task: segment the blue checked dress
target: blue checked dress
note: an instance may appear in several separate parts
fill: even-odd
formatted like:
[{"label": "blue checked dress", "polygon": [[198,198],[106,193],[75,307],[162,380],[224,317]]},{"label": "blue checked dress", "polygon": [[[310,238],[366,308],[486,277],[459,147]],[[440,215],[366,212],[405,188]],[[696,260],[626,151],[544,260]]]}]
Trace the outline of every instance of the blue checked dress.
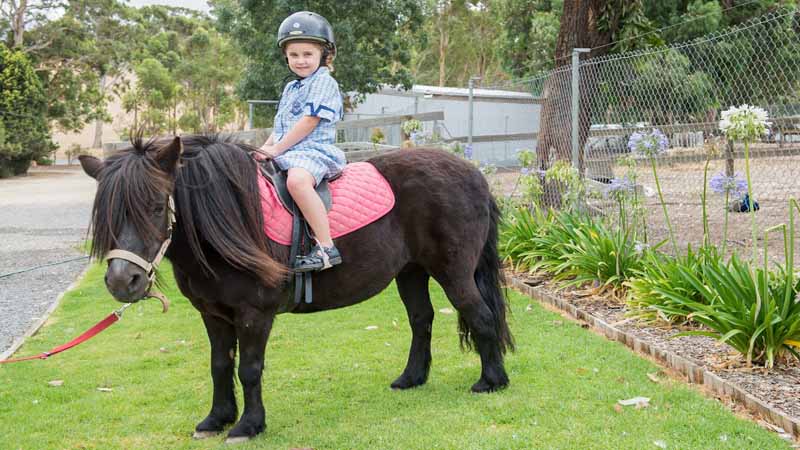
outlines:
[{"label": "blue checked dress", "polygon": [[284,89],[274,121],[274,141],[278,143],[303,116],[315,116],[321,119],[316,127],[308,136],[285,152],[274,159],[280,169],[299,168],[306,169],[314,177],[317,184],[324,178],[333,176],[341,171],[347,163],[344,152],[335,146],[336,132],[335,123],[343,117],[342,99],[337,82],[330,74],[328,67],[320,67],[315,73],[306,78],[288,83]]}]

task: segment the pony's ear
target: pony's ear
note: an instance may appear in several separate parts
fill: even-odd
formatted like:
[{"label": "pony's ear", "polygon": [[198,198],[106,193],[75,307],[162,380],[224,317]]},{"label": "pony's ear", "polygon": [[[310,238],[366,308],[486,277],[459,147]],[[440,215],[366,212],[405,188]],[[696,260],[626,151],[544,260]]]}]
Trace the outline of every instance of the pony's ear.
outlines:
[{"label": "pony's ear", "polygon": [[78,158],[83,169],[86,174],[95,179],[97,179],[99,173],[102,169],[104,164],[101,160],[93,156],[87,155],[80,155]]},{"label": "pony's ear", "polygon": [[183,151],[183,145],[180,137],[176,136],[170,143],[157,150],[155,159],[164,171],[173,175]]}]

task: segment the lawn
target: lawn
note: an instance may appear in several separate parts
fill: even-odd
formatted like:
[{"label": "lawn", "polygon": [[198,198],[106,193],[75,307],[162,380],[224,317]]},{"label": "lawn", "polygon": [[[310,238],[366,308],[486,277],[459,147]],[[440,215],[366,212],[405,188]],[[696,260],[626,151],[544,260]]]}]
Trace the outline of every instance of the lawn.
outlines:
[{"label": "lawn", "polygon": [[[506,357],[511,386],[500,393],[477,395],[468,391],[480,372],[478,356],[459,351],[455,315],[439,311],[450,307],[438,286],[431,284],[436,313],[433,335],[433,365],[427,386],[407,391],[392,391],[388,385],[403,370],[411,337],[405,313],[394,285],[370,301],[350,308],[307,316],[280,315],[268,345],[264,390],[268,431],[252,441],[233,448],[396,449],[496,449],[564,448],[587,449],[789,448],[786,442],[677,381],[652,382],[646,374],[658,372],[657,366],[533,303],[515,292],[509,291],[513,311],[510,320],[518,351]],[[131,306],[121,321],[87,343],[47,360],[0,366],[0,449],[132,449],[225,448],[222,436],[203,441],[192,441],[190,433],[210,408],[211,381],[208,366],[208,342],[198,313],[172,288],[165,291],[172,301],[172,310],[162,316],[157,300]],[[102,285],[102,268],[94,266],[76,290],[67,294],[47,325],[21,348],[18,356],[38,353],[69,340],[118,307]],[[639,396],[651,398],[649,408],[615,407],[616,401]],[[50,386],[52,380],[63,380],[63,386]]]}]

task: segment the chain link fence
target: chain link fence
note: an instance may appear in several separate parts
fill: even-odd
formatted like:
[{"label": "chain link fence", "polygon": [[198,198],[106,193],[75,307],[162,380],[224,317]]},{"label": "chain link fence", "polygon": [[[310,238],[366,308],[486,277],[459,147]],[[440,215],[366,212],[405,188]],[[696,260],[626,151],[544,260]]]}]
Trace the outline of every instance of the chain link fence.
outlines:
[{"label": "chain link fence", "polygon": [[[573,55],[573,63],[533,78],[493,87],[497,89],[524,91],[544,100],[539,116],[531,120],[538,126],[535,147],[537,169],[547,169],[557,160],[569,160],[580,172],[593,194],[589,196],[590,205],[598,211],[611,212],[616,204],[603,196],[611,179],[624,177],[629,169],[620,159],[631,156],[626,144],[632,133],[658,128],[670,139],[670,151],[658,158],[658,175],[673,226],[680,244],[696,246],[702,242],[703,230],[701,200],[704,184],[704,166],[709,157],[709,178],[719,173],[729,175],[744,174],[744,153],[742,145],[726,142],[717,128],[721,111],[744,104],[755,105],[768,111],[772,125],[769,136],[751,146],[751,168],[754,198],[760,204],[757,214],[759,230],[788,221],[788,199],[799,194],[800,164],[800,13],[796,8],[778,10],[739,26],[689,42],[663,47],[581,60],[575,65],[579,55]],[[651,236],[657,239],[666,237],[667,230],[650,165],[643,159],[634,163],[635,176],[646,205]],[[729,218],[728,248],[745,250],[751,244],[748,214],[732,213]],[[713,242],[720,245],[725,199],[708,190],[709,223]],[[507,195],[517,195],[519,172],[496,175],[494,182]],[[775,235],[773,256],[783,258],[783,242]],[[742,199],[731,198],[732,209]]]}]

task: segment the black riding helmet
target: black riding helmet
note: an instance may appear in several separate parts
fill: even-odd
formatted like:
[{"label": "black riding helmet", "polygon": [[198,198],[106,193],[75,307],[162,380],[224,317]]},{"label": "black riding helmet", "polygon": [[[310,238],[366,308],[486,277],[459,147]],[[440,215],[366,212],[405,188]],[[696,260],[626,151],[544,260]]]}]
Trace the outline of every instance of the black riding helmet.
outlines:
[{"label": "black riding helmet", "polygon": [[322,16],[313,12],[306,11],[302,11],[293,14],[286,18],[281,24],[278,32],[277,43],[279,47],[283,49],[285,44],[295,40],[314,41],[322,43],[325,50],[323,59],[329,55],[334,56],[336,53],[336,48],[334,36],[332,28],[329,22]]}]

